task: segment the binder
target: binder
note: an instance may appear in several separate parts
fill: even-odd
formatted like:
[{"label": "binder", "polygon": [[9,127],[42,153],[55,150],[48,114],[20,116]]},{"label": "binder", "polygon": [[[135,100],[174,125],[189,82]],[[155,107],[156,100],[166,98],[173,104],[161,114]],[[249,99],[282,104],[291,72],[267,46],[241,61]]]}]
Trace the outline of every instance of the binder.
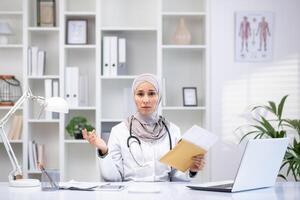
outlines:
[{"label": "binder", "polygon": [[67,102],[68,102],[69,106],[71,106],[71,85],[72,81],[71,76],[71,69],[70,67],[66,67],[65,72],[65,97],[64,97]]},{"label": "binder", "polygon": [[37,58],[37,74],[38,76],[42,76],[44,74],[45,64],[45,56],[46,52],[42,50],[38,50],[37,55],[38,53]]},{"label": "binder", "polygon": [[38,52],[39,48],[37,46],[33,46],[32,48],[31,46],[32,56],[32,74],[30,75],[35,76],[39,75],[38,74],[37,66],[38,64],[37,65],[38,61]]},{"label": "binder", "polygon": [[110,37],[106,36],[103,39],[103,64],[102,68],[103,72],[102,71],[104,77],[105,75],[106,77],[110,76]]},{"label": "binder", "polygon": [[69,103],[70,107],[78,107],[79,103],[78,95],[79,93],[78,86],[79,88],[79,71],[78,67],[67,67],[66,70],[66,85],[65,92],[66,90],[66,95],[65,97],[67,102]]},{"label": "binder", "polygon": [[118,65],[117,74],[120,75],[127,75],[128,73],[126,63],[126,39],[124,38],[119,38],[118,41]]},{"label": "binder", "polygon": [[[59,97],[59,81],[57,79],[53,79],[55,80],[52,80],[52,96],[55,97]],[[52,112],[52,118],[55,119],[59,119],[59,113],[55,112]]]},{"label": "binder", "polygon": [[110,76],[117,76],[118,56],[117,58],[118,50],[118,38],[115,36],[111,37],[110,38]]},{"label": "binder", "polygon": [[27,71],[28,69],[27,73],[30,77],[32,74],[32,51],[31,47],[28,47],[27,52]]},{"label": "binder", "polygon": [[[45,97],[46,99],[52,97],[52,80],[50,79],[45,79]],[[43,111],[45,112],[45,119],[52,119],[52,112],[47,111]]]}]

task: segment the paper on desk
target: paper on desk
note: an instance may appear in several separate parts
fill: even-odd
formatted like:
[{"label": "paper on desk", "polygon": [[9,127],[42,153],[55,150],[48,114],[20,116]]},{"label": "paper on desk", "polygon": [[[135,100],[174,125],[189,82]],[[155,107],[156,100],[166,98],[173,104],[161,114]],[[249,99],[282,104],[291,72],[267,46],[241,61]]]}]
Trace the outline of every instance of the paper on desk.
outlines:
[{"label": "paper on desk", "polygon": [[87,182],[80,182],[73,180],[72,180],[68,182],[60,182],[59,185],[60,189],[64,189],[79,190],[92,190],[97,189],[98,186],[99,188],[99,183]]},{"label": "paper on desk", "polygon": [[184,172],[190,167],[193,161],[192,162],[192,157],[196,155],[203,154],[205,154],[209,149],[217,140],[217,136],[198,126],[195,125],[189,129],[183,136],[181,141],[171,150],[160,159],[160,163],[161,162],[181,171]]}]

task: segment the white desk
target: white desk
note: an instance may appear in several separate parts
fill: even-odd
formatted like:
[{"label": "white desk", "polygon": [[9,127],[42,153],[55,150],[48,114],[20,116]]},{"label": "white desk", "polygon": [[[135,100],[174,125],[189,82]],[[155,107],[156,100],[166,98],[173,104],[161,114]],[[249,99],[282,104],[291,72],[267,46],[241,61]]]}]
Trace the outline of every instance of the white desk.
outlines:
[{"label": "white desk", "polygon": [[[40,188],[14,188],[8,187],[8,184],[2,182],[0,185],[0,200],[39,200],[43,199],[52,200],[62,200],[66,199],[79,200],[113,200],[117,199],[132,200],[149,200],[147,199],[156,200],[167,200],[171,199],[186,200],[237,200],[300,200],[300,183],[291,182],[277,183],[275,187],[231,194],[231,193],[208,192],[191,190],[185,187],[188,183],[170,183],[166,182],[156,183],[146,183],[147,184],[154,184],[162,188],[160,193],[129,193],[127,189],[120,191],[111,192],[107,191],[77,191],[63,190],[48,192],[41,191]],[[122,183],[121,184],[129,185],[133,183]],[[142,185],[145,183],[140,183]]]}]

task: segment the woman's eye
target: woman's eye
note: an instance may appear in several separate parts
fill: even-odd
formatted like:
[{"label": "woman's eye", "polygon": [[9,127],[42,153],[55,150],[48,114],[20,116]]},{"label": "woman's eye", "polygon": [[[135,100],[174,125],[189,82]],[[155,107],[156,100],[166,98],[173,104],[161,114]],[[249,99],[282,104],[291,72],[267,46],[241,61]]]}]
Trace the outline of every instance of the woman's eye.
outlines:
[{"label": "woman's eye", "polygon": [[150,96],[155,96],[156,94],[156,92],[151,92],[147,94]]},{"label": "woman's eye", "polygon": [[142,93],[137,93],[136,95],[141,97],[145,94]]}]

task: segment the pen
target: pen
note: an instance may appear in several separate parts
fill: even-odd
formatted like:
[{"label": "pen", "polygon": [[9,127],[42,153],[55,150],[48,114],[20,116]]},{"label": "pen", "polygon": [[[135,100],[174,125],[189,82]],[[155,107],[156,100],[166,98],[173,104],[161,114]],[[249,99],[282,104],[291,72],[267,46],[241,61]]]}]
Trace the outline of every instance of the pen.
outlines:
[{"label": "pen", "polygon": [[42,173],[45,173],[49,180],[52,187],[57,188],[58,188],[58,187],[51,177],[45,169],[43,165],[44,164],[39,163],[41,164],[38,164],[40,169],[41,169]]}]

